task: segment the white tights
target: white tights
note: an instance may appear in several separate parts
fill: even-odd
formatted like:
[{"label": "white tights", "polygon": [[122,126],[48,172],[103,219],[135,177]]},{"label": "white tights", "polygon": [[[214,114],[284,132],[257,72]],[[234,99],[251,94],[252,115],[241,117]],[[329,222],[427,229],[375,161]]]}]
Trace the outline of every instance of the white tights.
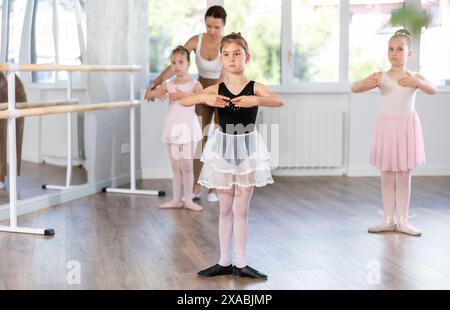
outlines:
[{"label": "white tights", "polygon": [[233,185],[231,189],[219,189],[217,190],[219,198],[220,209],[219,228],[220,252],[220,257],[219,264],[223,266],[227,266],[231,264],[231,252],[232,236],[234,231],[235,245],[235,265],[239,268],[246,267],[246,252],[248,225],[248,210],[254,187],[241,187]]},{"label": "white tights", "polygon": [[399,172],[383,171],[381,174],[383,203],[384,209],[384,219],[388,222],[393,221],[395,213],[396,211],[398,219],[399,218],[407,219],[408,217],[411,188],[411,172]]}]

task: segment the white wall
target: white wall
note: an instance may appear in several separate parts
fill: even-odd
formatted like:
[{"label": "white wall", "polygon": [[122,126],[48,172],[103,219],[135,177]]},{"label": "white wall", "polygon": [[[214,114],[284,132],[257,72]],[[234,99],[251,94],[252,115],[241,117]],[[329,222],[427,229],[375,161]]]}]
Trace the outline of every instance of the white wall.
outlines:
[{"label": "white wall", "polygon": [[[50,115],[52,116],[32,117],[27,117],[25,121],[23,146],[22,151],[22,159],[25,160],[38,163],[44,161],[51,164],[62,165],[66,163],[67,132],[66,115]],[[39,102],[62,101],[66,100],[66,91],[64,88],[48,87],[37,87],[26,83],[25,87],[27,94],[27,98],[29,102]],[[77,133],[78,127],[77,114],[72,114],[72,142],[72,157],[75,164],[82,164],[83,160],[79,158]],[[86,89],[74,89],[72,94],[73,98],[77,98],[81,103],[86,102]]]},{"label": "white wall", "polygon": [[[89,64],[108,64],[113,65],[138,64],[148,69],[148,4],[146,0],[91,0],[86,2],[87,26],[87,58]],[[86,113],[85,125],[86,156],[88,172],[88,181],[99,181],[106,180],[129,173],[129,154],[121,154],[121,144],[129,142],[129,110],[112,110],[99,112]],[[129,90],[128,75],[124,73],[95,73],[89,75],[88,82],[89,99],[93,102],[109,102],[129,99]],[[148,73],[135,74],[136,87],[137,91],[145,86]],[[138,157],[137,163],[141,162]]]},{"label": "white wall", "polygon": [[[141,154],[142,178],[169,178],[171,175],[170,166],[166,148],[161,142],[162,127],[167,109],[167,102],[154,101],[154,103],[144,104],[141,108],[141,131],[142,135],[141,144]],[[285,100],[285,106],[281,108],[286,111],[305,110],[327,110],[331,109],[346,112],[348,107],[348,94],[344,93],[339,93],[317,94],[313,93],[307,94],[300,94],[286,93],[282,95]],[[332,174],[336,174],[337,169],[303,169],[305,170],[297,169],[288,170],[284,169],[275,171],[275,173],[287,175]],[[343,168],[337,170],[342,174]],[[265,110],[271,108],[261,108]]]},{"label": "white wall", "polygon": [[[343,165],[340,170],[332,169],[286,169],[273,171],[277,174],[300,175],[315,175],[319,174],[330,175],[338,173],[354,176],[361,176],[378,175],[378,171],[370,165],[369,159],[373,128],[378,110],[379,98],[378,91],[361,94],[352,94],[348,92],[334,93],[310,93],[306,94],[280,93],[287,103],[282,109],[288,111],[308,109],[323,110],[331,109],[344,111],[346,120],[344,131],[344,158]],[[450,140],[447,136],[450,131],[450,93],[442,92],[432,96],[418,93],[416,107],[422,122],[426,149],[427,163],[414,171],[415,174],[426,175],[450,175]],[[156,102],[142,106],[142,113],[141,130],[142,134],[141,145],[141,162],[143,178],[169,178],[171,175],[167,152],[160,140],[163,122],[167,107],[167,102]]]},{"label": "white wall", "polygon": [[[167,151],[164,144],[161,143],[162,129],[167,111],[168,101],[154,101],[154,102],[144,103],[140,106],[141,111],[140,115],[141,115],[140,127],[141,137],[140,143],[141,147],[141,156],[142,178],[146,179],[159,178],[167,178],[171,177],[170,164]],[[142,95],[143,97],[144,91],[143,90]]]}]

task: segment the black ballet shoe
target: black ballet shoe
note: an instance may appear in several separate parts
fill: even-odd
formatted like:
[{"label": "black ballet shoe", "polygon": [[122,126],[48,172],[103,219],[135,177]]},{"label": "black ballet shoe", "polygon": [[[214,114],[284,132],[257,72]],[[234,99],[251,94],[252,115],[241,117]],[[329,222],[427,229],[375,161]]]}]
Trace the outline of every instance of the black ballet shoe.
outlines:
[{"label": "black ballet shoe", "polygon": [[233,274],[240,277],[247,277],[256,279],[260,279],[267,280],[268,276],[262,273],[247,265],[248,266],[242,267],[244,268],[239,268],[235,266],[234,266],[233,270]]},{"label": "black ballet shoe", "polygon": [[198,277],[211,277],[223,275],[229,275],[233,274],[233,267],[232,265],[226,266],[222,266],[218,264],[214,265],[197,273]]}]

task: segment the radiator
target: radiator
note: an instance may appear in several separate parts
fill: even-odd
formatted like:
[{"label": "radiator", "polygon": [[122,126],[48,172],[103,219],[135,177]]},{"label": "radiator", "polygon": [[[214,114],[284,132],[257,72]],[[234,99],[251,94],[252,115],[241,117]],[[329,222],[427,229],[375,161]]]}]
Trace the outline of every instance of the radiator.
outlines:
[{"label": "radiator", "polygon": [[290,110],[276,109],[266,109],[261,111],[258,117],[259,126],[265,127],[267,125],[268,134],[263,131],[263,136],[267,136],[266,140],[272,157],[275,157],[275,161],[271,166],[278,168],[329,168],[342,167],[343,163],[343,153],[344,115],[343,111]]}]

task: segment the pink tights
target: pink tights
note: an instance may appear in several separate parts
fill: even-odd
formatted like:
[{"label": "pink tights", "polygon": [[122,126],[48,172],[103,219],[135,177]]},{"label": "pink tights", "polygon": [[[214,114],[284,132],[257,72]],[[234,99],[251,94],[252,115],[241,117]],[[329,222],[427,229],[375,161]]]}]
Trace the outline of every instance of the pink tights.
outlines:
[{"label": "pink tights", "polygon": [[192,191],[194,179],[193,172],[193,150],[195,150],[195,142],[190,144],[168,144],[168,149],[173,175],[172,183],[173,185],[173,201],[177,202],[181,202],[182,194],[183,192],[185,201],[192,201]]}]

